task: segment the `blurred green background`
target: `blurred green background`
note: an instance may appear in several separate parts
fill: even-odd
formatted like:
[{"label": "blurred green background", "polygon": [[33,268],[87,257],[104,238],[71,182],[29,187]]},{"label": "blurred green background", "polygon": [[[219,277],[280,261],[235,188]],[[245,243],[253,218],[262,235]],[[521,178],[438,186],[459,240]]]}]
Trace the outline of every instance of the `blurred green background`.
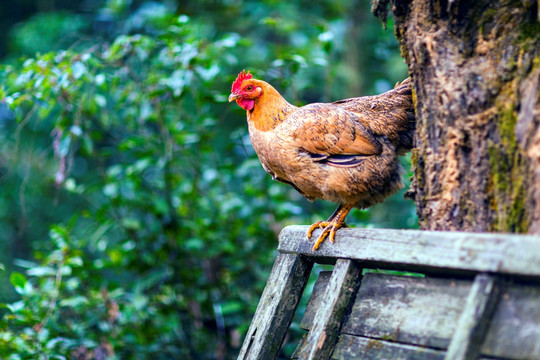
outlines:
[{"label": "blurred green background", "polygon": [[[311,204],[288,186],[273,181],[262,169],[249,142],[244,111],[227,101],[232,81],[243,68],[274,85],[290,102],[299,105],[383,92],[408,75],[389,19],[387,31],[370,12],[369,0],[250,1],[246,0],[134,1],[21,0],[0,3],[0,275],[0,359],[235,359],[276,255],[277,233],[287,224],[306,224],[329,217],[336,205],[319,201]],[[403,191],[367,211],[354,210],[348,218],[349,226],[407,228],[418,226],[413,202],[403,200]],[[295,321],[287,340],[291,344],[302,334]],[[281,357],[290,356],[292,345],[285,345]]]}]

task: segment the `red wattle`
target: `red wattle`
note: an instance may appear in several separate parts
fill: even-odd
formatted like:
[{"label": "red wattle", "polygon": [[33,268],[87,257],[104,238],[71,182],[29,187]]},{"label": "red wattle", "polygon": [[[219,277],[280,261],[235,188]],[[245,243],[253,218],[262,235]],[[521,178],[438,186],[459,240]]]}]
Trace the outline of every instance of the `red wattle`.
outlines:
[{"label": "red wattle", "polygon": [[240,98],[236,100],[237,104],[245,110],[247,111],[251,111],[253,109],[255,101],[253,100]]}]

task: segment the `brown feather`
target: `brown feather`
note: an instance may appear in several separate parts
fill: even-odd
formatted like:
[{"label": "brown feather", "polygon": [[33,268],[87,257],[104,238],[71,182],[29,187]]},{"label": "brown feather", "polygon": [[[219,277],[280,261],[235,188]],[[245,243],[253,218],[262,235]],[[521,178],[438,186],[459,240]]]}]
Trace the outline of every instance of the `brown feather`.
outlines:
[{"label": "brown feather", "polygon": [[397,157],[411,148],[415,122],[410,79],[406,80],[385,94],[341,100],[333,103],[319,103],[296,107],[290,104],[269,84],[261,80],[249,79],[245,83],[261,88],[260,96],[252,98],[255,102],[253,109],[247,113],[250,136],[255,150],[265,170],[278,180],[289,184],[310,200],[320,198],[342,204],[351,204],[357,207],[364,208],[379,202],[402,187],[401,170]]}]

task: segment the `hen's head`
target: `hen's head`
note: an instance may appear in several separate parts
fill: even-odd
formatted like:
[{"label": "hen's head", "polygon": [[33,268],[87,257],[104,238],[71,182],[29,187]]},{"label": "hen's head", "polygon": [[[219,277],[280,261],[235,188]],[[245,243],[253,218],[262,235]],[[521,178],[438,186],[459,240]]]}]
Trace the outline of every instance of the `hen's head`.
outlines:
[{"label": "hen's head", "polygon": [[245,110],[247,111],[251,111],[255,105],[255,100],[261,97],[263,93],[263,82],[252,78],[252,76],[248,70],[247,74],[244,69],[238,76],[232,85],[231,93],[229,97],[229,102],[236,100],[237,104]]}]

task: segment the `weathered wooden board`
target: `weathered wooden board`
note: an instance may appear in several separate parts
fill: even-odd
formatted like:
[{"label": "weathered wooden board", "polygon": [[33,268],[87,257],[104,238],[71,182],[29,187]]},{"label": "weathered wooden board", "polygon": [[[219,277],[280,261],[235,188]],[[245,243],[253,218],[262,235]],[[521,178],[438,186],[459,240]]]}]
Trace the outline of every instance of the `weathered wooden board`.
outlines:
[{"label": "weathered wooden board", "polygon": [[405,360],[443,360],[445,355],[445,351],[424,348],[381,340],[377,340],[349,335],[343,335],[336,346],[331,359],[338,360]]},{"label": "weathered wooden board", "polygon": [[492,356],[524,360],[540,360],[540,288],[531,286],[515,285],[502,288],[499,301],[490,325],[482,350],[482,354]]},{"label": "weathered wooden board", "polygon": [[295,349],[295,350],[291,357],[291,360],[294,360],[299,358],[299,354],[302,349],[304,348],[308,333],[305,333],[298,343],[296,348]]},{"label": "weathered wooden board", "polygon": [[[312,359],[338,359],[407,359],[474,359],[479,354],[494,359],[540,360],[540,236],[399,230],[340,229],[335,244],[326,241],[316,253],[311,250],[312,244],[305,239],[306,226],[291,226],[284,229],[280,235],[279,254],[240,353],[239,360],[252,359],[275,359],[309,277],[313,262],[336,263],[333,273],[323,272],[316,283],[300,327],[310,330],[301,341],[293,358]],[[368,273],[362,279],[360,287],[354,296],[360,275],[359,267],[368,267],[420,271],[441,276],[424,278]],[[346,316],[347,303],[353,303],[350,313]],[[494,277],[505,279],[498,287]]]},{"label": "weathered wooden board", "polygon": [[471,287],[472,281],[397,276],[369,273],[364,276],[354,306],[348,319],[343,326],[342,333],[411,344],[440,349],[446,349],[454,332]]},{"label": "weathered wooden board", "polygon": [[456,330],[452,338],[444,360],[476,360],[479,354],[486,335],[489,323],[498,300],[498,282],[495,276],[484,274],[478,274],[475,278],[464,309],[458,322]]},{"label": "weathered wooden board", "polygon": [[[331,360],[443,360],[445,355],[445,351],[419,347],[411,345],[396,343],[388,341],[371,339],[362,337],[358,337],[351,335],[343,335],[336,346],[333,354]],[[483,357],[478,360],[489,360]],[[492,360],[497,358],[489,358]]]},{"label": "weathered wooden board", "polygon": [[341,259],[337,261],[331,276],[324,290],[324,295],[320,297],[318,307],[311,328],[303,345],[295,354],[299,359],[310,360],[326,360],[330,357],[338,338],[340,328],[347,311],[349,309],[360,283],[361,275],[361,268],[351,260]]},{"label": "weathered wooden board", "polygon": [[[445,272],[449,274],[467,272],[473,273],[480,272],[505,274],[534,277],[540,277],[540,236],[493,233],[445,232],[430,231],[377,229],[340,229],[337,233],[335,244],[326,240],[317,251],[312,251],[312,242],[306,239],[307,226],[288,226],[281,231],[278,250],[283,253],[297,253],[312,257],[315,261],[330,262],[336,258],[348,258],[364,262],[363,267],[409,268],[414,271]],[[318,230],[313,234],[316,238]]]},{"label": "weathered wooden board", "polygon": [[[452,338],[459,330],[458,325],[463,313],[475,309],[481,312],[486,310],[478,310],[478,304],[483,302],[489,311],[490,296],[470,305],[468,311],[467,300],[478,297],[473,294],[491,293],[493,289],[490,283],[479,284],[476,290],[472,288],[472,281],[434,278],[420,278],[373,274],[365,274],[350,315],[342,329],[342,333],[444,350],[448,347]],[[481,325],[487,327],[481,355],[509,359],[529,360],[533,359],[540,360],[540,287],[511,284],[500,288],[499,301],[496,305],[490,323]],[[307,308],[305,317],[309,319],[311,310]],[[468,344],[462,341],[459,345],[467,349]],[[324,277],[319,287],[324,289]],[[305,322],[304,327],[309,328],[310,322]],[[310,307],[316,309],[318,304],[314,303]]]},{"label": "weathered wooden board", "polygon": [[245,339],[238,360],[275,359],[278,353],[287,330],[290,324],[309,277],[313,262],[301,256],[293,254],[279,254],[276,260]]},{"label": "weathered wooden board", "polygon": [[312,326],[314,318],[321,302],[322,297],[326,294],[326,287],[330,278],[332,274],[332,271],[321,271],[315,283],[309,300],[300,324],[300,328],[305,330],[309,330]]}]

